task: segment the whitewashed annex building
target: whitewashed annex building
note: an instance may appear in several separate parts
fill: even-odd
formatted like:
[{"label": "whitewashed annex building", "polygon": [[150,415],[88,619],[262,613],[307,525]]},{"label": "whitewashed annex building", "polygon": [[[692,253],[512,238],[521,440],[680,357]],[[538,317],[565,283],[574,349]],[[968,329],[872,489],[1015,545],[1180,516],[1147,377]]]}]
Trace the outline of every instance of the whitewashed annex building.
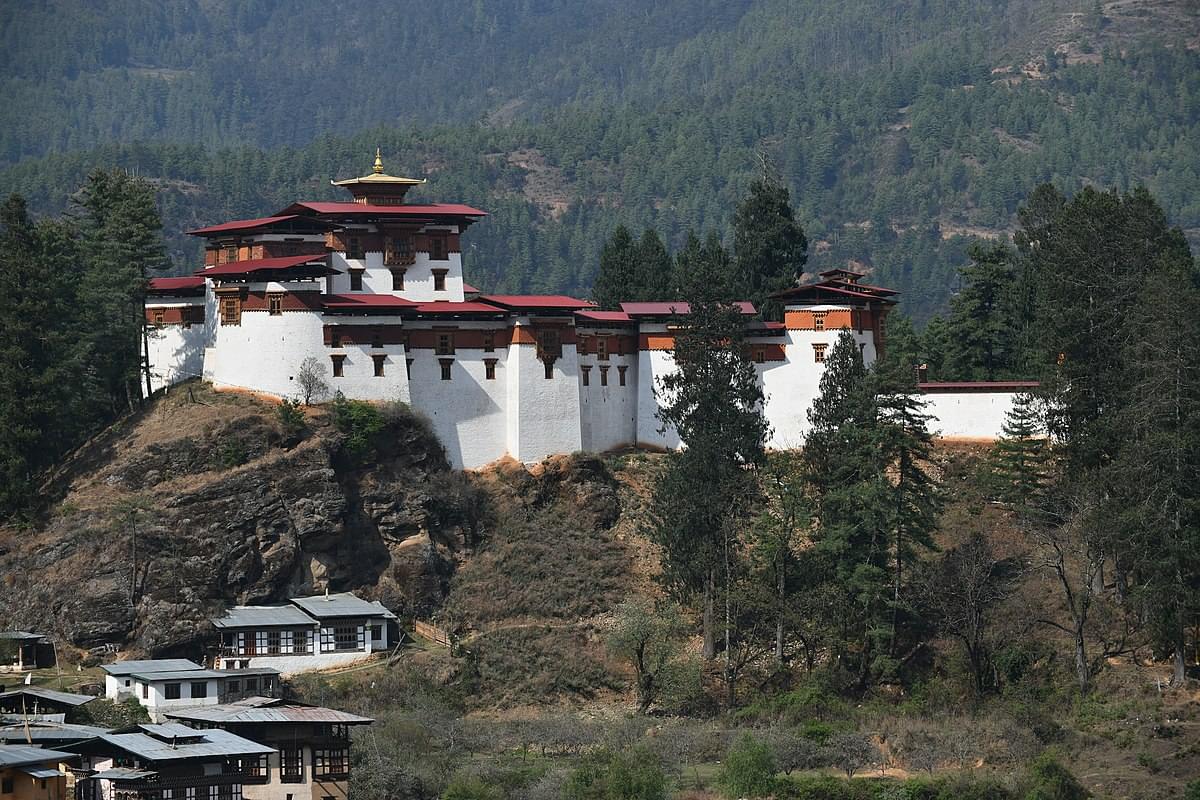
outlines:
[{"label": "whitewashed annex building", "polygon": [[[624,303],[621,311],[601,311],[588,301],[557,295],[481,295],[464,281],[461,238],[486,213],[467,205],[409,203],[405,194],[424,180],[387,176],[378,153],[371,175],[333,183],[352,194],[348,202],[298,202],[267,218],[235,221],[191,231],[206,240],[205,265],[195,276],[152,280],[145,314],[153,328],[148,355],[156,389],[199,374],[219,389],[240,389],[281,397],[298,397],[297,374],[306,358],[315,357],[325,366],[328,385],[350,399],[407,402],[430,419],[454,467],[473,468],[507,456],[529,463],[553,454],[636,446],[666,448],[678,445],[677,436],[660,431],[654,390],[658,378],[672,370],[673,326],[688,309],[681,303]],[[869,364],[884,347],[885,321],[897,292],[864,283],[860,273],[837,269],[784,293],[784,322],[749,321],[747,345],[762,381],[775,449],[801,445],[810,406],[817,393],[825,355],[842,328],[851,331]],[[1029,386],[1018,383],[922,384],[934,430],[946,437],[995,438],[1015,393]]]}]

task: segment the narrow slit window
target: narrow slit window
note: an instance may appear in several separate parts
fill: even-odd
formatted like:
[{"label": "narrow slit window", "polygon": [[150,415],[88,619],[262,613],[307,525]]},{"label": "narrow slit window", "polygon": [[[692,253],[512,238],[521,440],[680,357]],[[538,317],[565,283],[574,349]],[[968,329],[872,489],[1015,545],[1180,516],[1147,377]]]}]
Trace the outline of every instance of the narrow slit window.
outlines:
[{"label": "narrow slit window", "polygon": [[440,363],[441,374],[440,379],[443,381],[449,381],[453,378],[451,373],[453,361],[452,359],[440,359],[439,363]]},{"label": "narrow slit window", "polygon": [[282,293],[269,293],[267,296],[269,315],[282,315],[282,302],[283,298]]},{"label": "narrow slit window", "polygon": [[609,366],[600,366],[599,369],[600,373],[601,385],[603,387],[608,387],[608,380]]},{"label": "narrow slit window", "polygon": [[496,367],[497,359],[485,359],[485,380],[495,380],[496,374]]},{"label": "narrow slit window", "polygon": [[352,269],[349,271],[350,285],[350,290],[357,292],[363,290],[363,274],[364,270],[358,269]]},{"label": "narrow slit window", "polygon": [[432,272],[434,285],[433,290],[436,292],[442,292],[446,291],[446,280],[447,270],[433,270]]},{"label": "narrow slit window", "polygon": [[581,372],[582,386],[586,387],[590,386],[590,376],[591,366],[590,365],[586,366],[581,366]]},{"label": "narrow slit window", "polygon": [[626,375],[628,367],[626,366],[618,366],[618,371],[619,385],[623,387],[626,386]]},{"label": "narrow slit window", "polygon": [[406,270],[402,269],[391,269],[392,285],[392,291],[403,291],[405,287],[404,279]]},{"label": "narrow slit window", "polygon": [[346,357],[343,355],[331,355],[332,369],[332,375],[336,378],[340,378],[344,376],[344,362]]},{"label": "narrow slit window", "polygon": [[386,355],[379,354],[372,356],[374,367],[374,377],[385,377],[385,365]]}]

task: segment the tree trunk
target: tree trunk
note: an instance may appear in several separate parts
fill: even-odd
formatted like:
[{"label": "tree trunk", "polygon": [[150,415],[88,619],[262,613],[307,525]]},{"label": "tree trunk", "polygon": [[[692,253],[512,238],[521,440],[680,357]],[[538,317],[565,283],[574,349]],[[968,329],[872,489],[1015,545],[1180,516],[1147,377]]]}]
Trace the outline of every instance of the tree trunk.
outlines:
[{"label": "tree trunk", "polygon": [[1178,608],[1173,624],[1173,645],[1173,670],[1171,682],[1172,687],[1182,687],[1186,679],[1186,641],[1183,610]]},{"label": "tree trunk", "polygon": [[711,660],[715,657],[716,649],[716,641],[714,623],[714,605],[715,601],[714,594],[714,572],[711,567],[706,576],[704,588],[702,623],[703,639],[702,657],[707,660]]},{"label": "tree trunk", "polygon": [[784,640],[784,620],[786,595],[785,590],[785,574],[786,558],[781,552],[777,573],[777,596],[779,604],[775,635],[775,657],[780,667],[785,663]]},{"label": "tree trunk", "polygon": [[725,586],[724,601],[724,668],[726,688],[726,708],[734,708],[736,696],[735,687],[735,679],[732,660],[732,578],[730,571],[729,535],[727,530],[723,542],[723,562]]},{"label": "tree trunk", "polygon": [[1077,625],[1075,631],[1075,669],[1078,686],[1082,694],[1087,694],[1090,689],[1090,668],[1087,661],[1086,648],[1082,627]]}]

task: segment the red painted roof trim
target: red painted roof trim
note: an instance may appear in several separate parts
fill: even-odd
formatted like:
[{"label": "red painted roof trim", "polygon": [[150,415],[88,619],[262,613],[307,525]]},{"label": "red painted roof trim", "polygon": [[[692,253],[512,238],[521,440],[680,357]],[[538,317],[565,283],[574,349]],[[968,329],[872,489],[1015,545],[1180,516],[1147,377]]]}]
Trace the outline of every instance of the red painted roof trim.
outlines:
[{"label": "red painted roof trim", "polygon": [[323,298],[323,307],[337,309],[376,309],[415,310],[420,304],[414,301],[388,294],[355,294],[353,295],[329,295]]},{"label": "red painted roof trim", "polygon": [[328,266],[326,255],[311,255],[305,255],[260,259],[255,259],[233,262],[207,268],[194,273],[205,278],[247,274],[262,271],[288,270],[301,265],[320,262],[325,269],[337,273]]},{"label": "red painted roof trim", "polygon": [[283,222],[298,220],[317,225],[324,228],[336,227],[329,223],[296,214],[286,214],[254,219],[237,220],[187,231],[189,235],[203,236],[272,227]]},{"label": "red painted roof trim", "polygon": [[429,204],[375,205],[350,202],[305,202],[296,202],[279,213],[292,214],[307,210],[313,213],[324,215],[335,215],[342,214],[351,215],[408,216],[424,217],[455,216],[484,217],[488,214],[483,211],[463,204]]},{"label": "red painted roof trim", "polygon": [[421,315],[446,315],[486,313],[496,315],[507,315],[507,310],[484,302],[470,301],[457,302],[449,301],[436,301],[416,304],[415,309]]},{"label": "red painted roof trim", "polygon": [[967,381],[965,382],[926,382],[918,383],[918,389],[922,392],[936,393],[993,391],[998,392],[1010,391],[1015,392],[1038,388],[1041,382],[1036,381]]},{"label": "red painted roof trim", "polygon": [[595,303],[563,295],[483,295],[479,299],[486,302],[509,309],[520,310],[540,310],[545,309],[560,310],[570,310],[594,308]]},{"label": "red painted roof trim", "polygon": [[635,321],[626,313],[621,311],[582,310],[575,313],[576,318],[587,322],[594,322],[616,324],[631,324]]},{"label": "red painted roof trim", "polygon": [[180,277],[156,278],[149,280],[148,291],[155,294],[170,294],[174,293],[187,294],[202,293],[205,285],[205,277],[197,275]]}]

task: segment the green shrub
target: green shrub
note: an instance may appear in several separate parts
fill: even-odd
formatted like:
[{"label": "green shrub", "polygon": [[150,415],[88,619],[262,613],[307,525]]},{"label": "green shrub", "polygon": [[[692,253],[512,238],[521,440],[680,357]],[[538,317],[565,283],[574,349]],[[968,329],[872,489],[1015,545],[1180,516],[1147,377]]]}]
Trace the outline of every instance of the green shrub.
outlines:
[{"label": "green shrub", "polygon": [[808,723],[814,720],[829,722],[848,719],[850,715],[850,706],[820,678],[813,678],[802,686],[792,691],[756,701],[738,714],[738,718],[743,721],[758,721],[781,722],[793,725]]},{"label": "green shrub", "polygon": [[1037,758],[1030,769],[1032,786],[1025,796],[1025,800],[1084,800],[1091,796],[1068,770],[1057,761],[1052,752],[1047,751]]},{"label": "green shrub", "polygon": [[341,432],[346,435],[345,450],[348,456],[355,462],[363,462],[375,452],[377,436],[387,427],[385,417],[378,407],[368,402],[346,399],[340,392],[334,400],[332,409],[334,425]]},{"label": "green shrub", "polygon": [[757,739],[749,734],[744,734],[729,748],[718,777],[718,782],[725,795],[732,798],[755,797],[763,797],[773,793],[776,785],[776,765],[771,748],[767,743]]},{"label": "green shrub", "polygon": [[118,703],[105,698],[98,698],[80,707],[78,714],[81,723],[112,729],[127,727],[132,725],[151,721],[147,710],[133,697]]},{"label": "green shrub", "polygon": [[453,779],[441,796],[441,800],[505,800],[500,789],[487,784],[480,778],[472,776]]},{"label": "green shrub", "polygon": [[276,414],[286,439],[294,442],[299,440],[306,426],[306,419],[301,407],[301,403],[297,400],[290,400],[284,399],[276,409]]},{"label": "green shrub", "polygon": [[1184,794],[1184,800],[1200,800],[1200,779],[1198,779],[1190,782],[1185,789]]},{"label": "green shrub", "polygon": [[567,800],[665,800],[667,781],[658,759],[646,749],[638,747],[628,751],[617,753],[606,752],[590,757],[569,777],[563,790],[563,797]]}]

